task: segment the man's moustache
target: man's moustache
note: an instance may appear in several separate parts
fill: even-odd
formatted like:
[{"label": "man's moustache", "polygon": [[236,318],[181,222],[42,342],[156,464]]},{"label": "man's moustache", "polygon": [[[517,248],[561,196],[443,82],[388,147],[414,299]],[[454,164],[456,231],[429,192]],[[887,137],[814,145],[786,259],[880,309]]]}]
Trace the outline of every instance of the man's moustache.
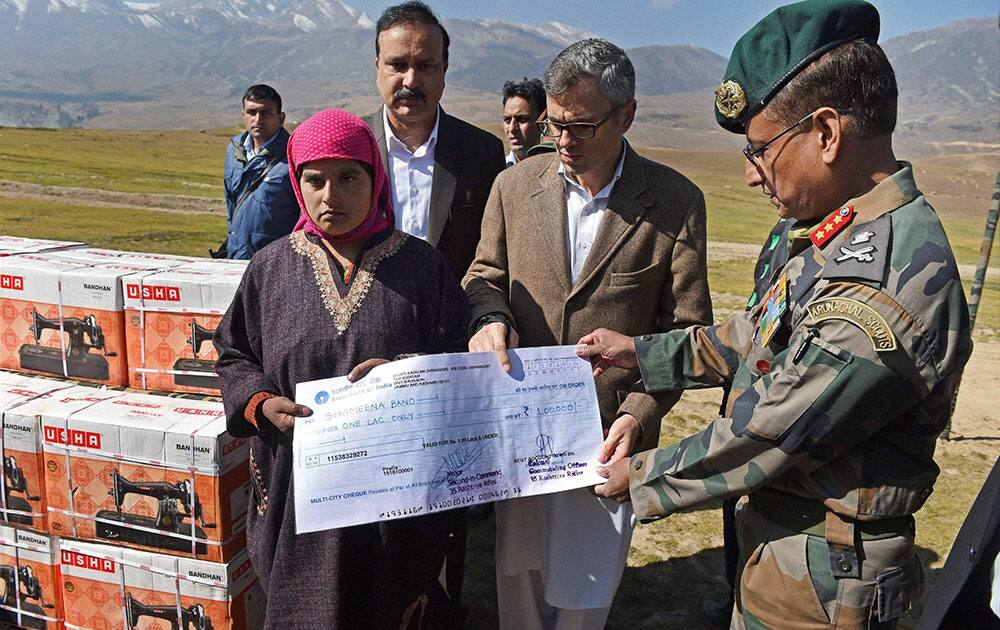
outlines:
[{"label": "man's moustache", "polygon": [[406,88],[404,88],[399,90],[394,93],[394,99],[425,99],[426,97],[422,91],[418,90],[413,90]]}]

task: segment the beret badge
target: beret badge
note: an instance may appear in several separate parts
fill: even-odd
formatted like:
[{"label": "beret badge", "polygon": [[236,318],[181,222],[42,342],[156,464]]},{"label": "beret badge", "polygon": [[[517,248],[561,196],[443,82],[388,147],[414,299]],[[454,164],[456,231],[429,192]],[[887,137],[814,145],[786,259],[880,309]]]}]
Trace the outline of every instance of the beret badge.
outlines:
[{"label": "beret badge", "polygon": [[733,80],[727,80],[720,84],[715,93],[716,97],[716,107],[723,116],[729,119],[736,119],[743,111],[747,104],[747,100],[745,92],[741,85],[737,82]]}]

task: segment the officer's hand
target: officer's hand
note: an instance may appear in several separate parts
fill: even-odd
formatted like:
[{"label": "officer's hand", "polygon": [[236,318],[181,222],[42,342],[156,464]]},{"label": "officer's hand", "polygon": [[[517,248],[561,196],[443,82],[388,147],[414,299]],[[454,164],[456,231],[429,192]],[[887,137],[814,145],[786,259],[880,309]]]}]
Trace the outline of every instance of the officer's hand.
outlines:
[{"label": "officer's hand", "polygon": [[613,499],[619,503],[623,503],[630,500],[629,487],[629,467],[630,459],[623,458],[608,466],[597,468],[598,474],[607,479],[605,483],[594,487],[594,493],[599,497]]},{"label": "officer's hand", "polygon": [[496,352],[501,366],[509,374],[511,367],[507,352],[508,348],[513,349],[518,347],[519,337],[515,330],[511,328],[508,333],[507,326],[500,322],[492,322],[481,327],[470,339],[469,352],[486,352],[491,351]]},{"label": "officer's hand", "polygon": [[577,343],[576,352],[578,356],[590,359],[594,369],[594,377],[600,376],[608,368],[613,366],[630,369],[638,366],[634,338],[604,328],[600,328],[581,338]]},{"label": "officer's hand", "polygon": [[284,396],[277,396],[265,400],[261,408],[261,412],[269,422],[284,433],[289,433],[294,427],[295,417],[306,417],[312,415],[312,410],[305,406],[298,404]]},{"label": "officer's hand", "polygon": [[598,459],[601,463],[610,465],[631,455],[642,434],[642,428],[638,420],[630,414],[624,414],[615,420],[609,430],[606,438],[598,453]]},{"label": "officer's hand", "polygon": [[347,376],[348,381],[353,383],[359,380],[367,374],[372,368],[389,362],[389,360],[380,358],[373,358],[366,360],[354,367]]}]

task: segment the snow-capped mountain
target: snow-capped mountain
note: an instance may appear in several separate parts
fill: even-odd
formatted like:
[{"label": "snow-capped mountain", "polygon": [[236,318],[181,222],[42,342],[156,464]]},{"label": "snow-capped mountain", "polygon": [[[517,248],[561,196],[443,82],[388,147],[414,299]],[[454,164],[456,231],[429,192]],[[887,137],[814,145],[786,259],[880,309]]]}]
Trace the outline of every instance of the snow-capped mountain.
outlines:
[{"label": "snow-capped mountain", "polygon": [[[75,125],[130,103],[157,102],[173,99],[231,107],[233,99],[249,84],[262,81],[288,86],[307,100],[302,109],[328,104],[330,96],[373,93],[374,23],[370,16],[336,0],[162,0],[158,2],[112,0],[0,0],[0,96],[0,124]],[[570,43],[595,34],[558,22],[530,25],[484,20],[445,20],[452,41],[448,85],[497,93],[504,80],[540,75],[555,54]],[[712,85],[724,66],[725,59],[702,49],[685,48],[686,65],[665,60],[663,67],[680,68],[684,81],[649,81],[657,94]],[[699,63],[692,63],[691,49],[701,52]],[[672,46],[659,51],[669,58]],[[171,123],[158,119],[149,125]]]},{"label": "snow-capped mountain", "polygon": [[[0,0],[0,125],[62,126],[197,127],[229,123],[240,94],[250,83],[269,82],[288,95],[293,119],[329,105],[370,110],[377,102],[374,86],[374,23],[371,17],[339,0],[163,0],[156,2],[113,0]],[[920,131],[937,126],[943,133],[976,136],[989,129],[995,141],[1000,108],[1000,45],[994,19],[969,20],[883,42],[900,83],[900,125],[906,129]],[[596,34],[559,22],[530,25],[493,20],[444,20],[452,40],[445,100],[461,98],[466,115],[493,122],[499,89],[506,80],[540,75],[556,53],[570,43]],[[724,72],[726,59],[706,49],[685,45],[635,47],[628,51],[637,71],[637,92],[645,98],[697,92],[697,96],[658,103],[663,110],[651,115],[647,98],[640,114],[672,126],[695,115],[713,130],[710,93]]]},{"label": "snow-capped mountain", "polygon": [[196,0],[169,0],[158,2],[136,2],[109,0],[0,0],[0,11],[13,10],[14,19],[6,22],[20,29],[47,16],[65,15],[74,18],[80,16],[101,16],[113,20],[123,19],[149,29],[174,28],[180,31],[209,33],[228,28],[260,27],[286,29],[290,27],[305,32],[333,28],[351,28],[372,29],[375,25],[367,15],[341,2],[324,0],[305,1],[257,0],[224,0],[216,2],[200,2]]}]

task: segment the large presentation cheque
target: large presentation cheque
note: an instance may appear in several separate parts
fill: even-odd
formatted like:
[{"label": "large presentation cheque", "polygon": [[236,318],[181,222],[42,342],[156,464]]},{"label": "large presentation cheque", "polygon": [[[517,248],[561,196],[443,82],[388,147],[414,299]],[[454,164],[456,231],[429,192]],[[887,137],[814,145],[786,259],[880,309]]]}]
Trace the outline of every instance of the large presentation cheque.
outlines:
[{"label": "large presentation cheque", "polygon": [[379,365],[354,385],[343,377],[297,384],[295,401],[313,409],[313,416],[296,419],[293,439],[295,508],[298,534],[418,515],[509,498],[555,492],[601,483],[596,460],[603,433],[590,363],[576,356],[572,345],[510,351],[511,373],[503,372],[494,353],[471,353],[421,356]]}]

